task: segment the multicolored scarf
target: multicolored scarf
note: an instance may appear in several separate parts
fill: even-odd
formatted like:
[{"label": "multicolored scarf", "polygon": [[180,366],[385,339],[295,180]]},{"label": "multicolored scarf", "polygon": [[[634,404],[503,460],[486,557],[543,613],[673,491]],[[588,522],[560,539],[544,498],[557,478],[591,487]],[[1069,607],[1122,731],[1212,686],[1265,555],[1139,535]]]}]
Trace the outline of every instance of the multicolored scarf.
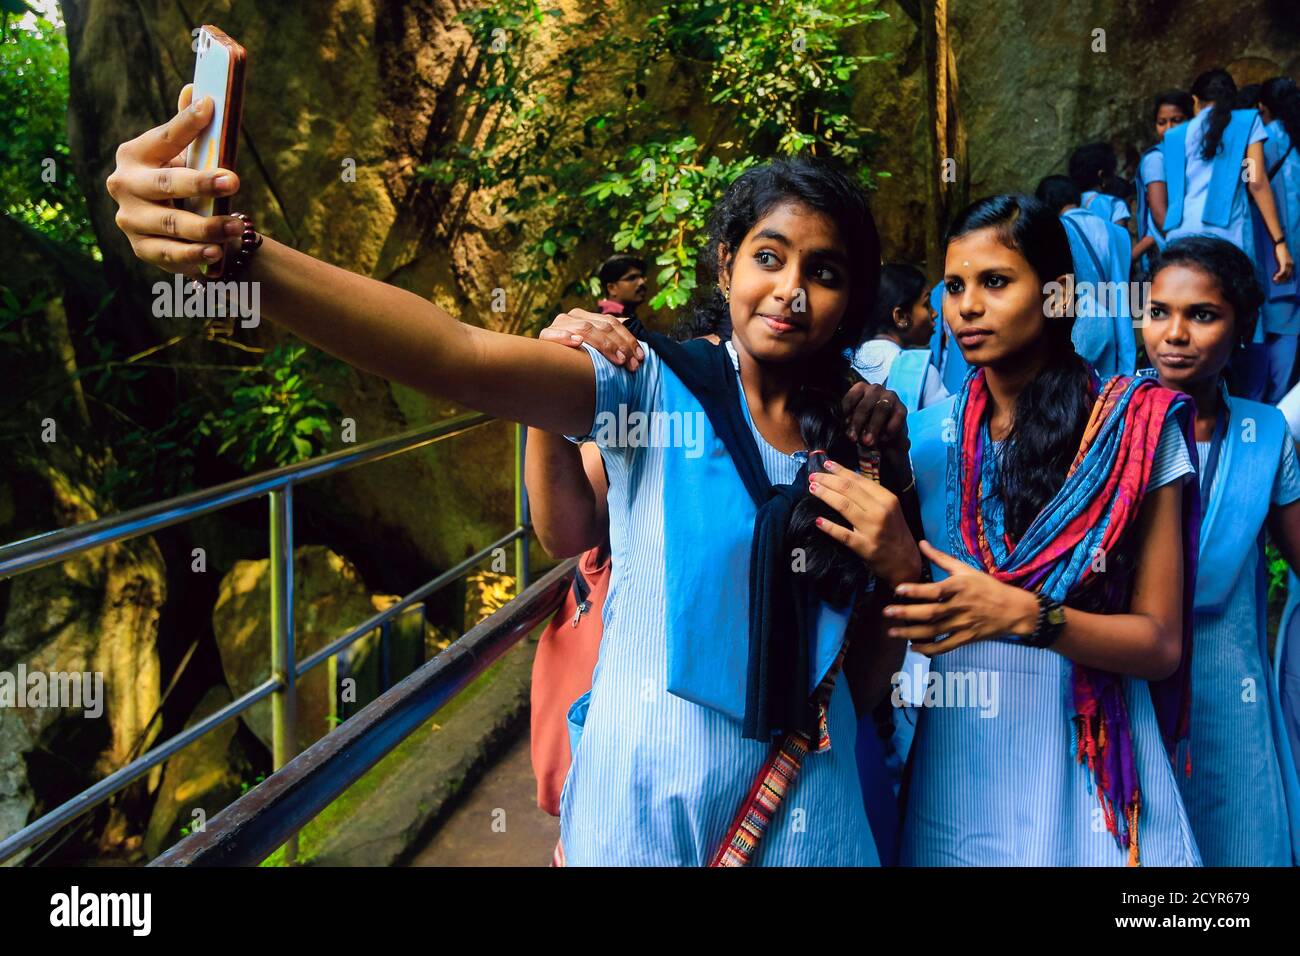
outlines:
[{"label": "multicolored scarf", "polygon": [[[947,511],[949,543],[956,557],[998,579],[1072,604],[1085,600],[1111,614],[1126,611],[1131,589],[1131,570],[1118,557],[1133,544],[1129,530],[1135,526],[1152,471],[1166,412],[1175,408],[1189,412],[1183,416],[1189,448],[1195,449],[1190,398],[1147,378],[1116,376],[1102,385],[1093,375],[1095,402],[1079,448],[1061,488],[1015,543],[1004,531],[1001,499],[992,493],[997,472],[985,415],[989,395],[982,368],[971,372],[954,405],[955,443],[948,448],[949,487],[957,489]],[[1130,866],[1138,864],[1138,818],[1142,800],[1121,676],[1075,664],[1071,676],[1075,759],[1087,763],[1110,832],[1129,853]],[[1150,684],[1153,702],[1171,760],[1189,731],[1192,616],[1200,498],[1190,483],[1184,493],[1183,653],[1178,671],[1168,679]]]}]

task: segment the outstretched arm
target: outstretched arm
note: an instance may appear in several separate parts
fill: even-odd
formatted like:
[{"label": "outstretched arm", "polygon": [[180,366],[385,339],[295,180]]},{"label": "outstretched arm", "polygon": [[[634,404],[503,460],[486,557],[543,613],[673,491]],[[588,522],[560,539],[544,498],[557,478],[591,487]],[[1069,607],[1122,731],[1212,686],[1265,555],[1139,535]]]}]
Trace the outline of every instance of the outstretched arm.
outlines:
[{"label": "outstretched arm", "polygon": [[[590,429],[594,412],[595,377],[589,356],[531,339],[494,332],[461,323],[434,304],[414,294],[324,263],[267,237],[245,278],[259,283],[262,314],[320,348],[356,366],[422,391],[487,413],[558,433],[581,434]],[[196,275],[199,264],[219,258],[228,217],[202,217],[171,205],[173,200],[196,196],[231,195],[238,190],[238,177],[228,169],[204,172],[184,168],[184,150],[213,117],[210,97],[190,106],[188,86],[182,93],[178,115],[119,147],[115,172],[108,177],[108,191],[120,206],[116,219],[138,257],[168,271]]]}]

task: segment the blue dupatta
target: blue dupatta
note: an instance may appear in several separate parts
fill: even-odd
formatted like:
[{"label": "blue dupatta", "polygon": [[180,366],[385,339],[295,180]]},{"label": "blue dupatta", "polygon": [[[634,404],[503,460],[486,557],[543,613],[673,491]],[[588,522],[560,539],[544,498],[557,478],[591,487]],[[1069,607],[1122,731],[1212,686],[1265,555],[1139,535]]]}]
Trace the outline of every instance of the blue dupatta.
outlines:
[{"label": "blue dupatta", "polygon": [[[1229,225],[1236,190],[1242,187],[1241,167],[1248,145],[1248,136],[1257,114],[1256,110],[1233,110],[1231,118],[1223,134],[1219,149],[1212,161],[1212,171],[1202,220],[1205,224],[1225,228]],[[1165,234],[1182,225],[1186,185],[1186,143],[1190,122],[1180,124],[1167,131],[1161,145],[1165,160],[1169,205],[1164,225]]]}]

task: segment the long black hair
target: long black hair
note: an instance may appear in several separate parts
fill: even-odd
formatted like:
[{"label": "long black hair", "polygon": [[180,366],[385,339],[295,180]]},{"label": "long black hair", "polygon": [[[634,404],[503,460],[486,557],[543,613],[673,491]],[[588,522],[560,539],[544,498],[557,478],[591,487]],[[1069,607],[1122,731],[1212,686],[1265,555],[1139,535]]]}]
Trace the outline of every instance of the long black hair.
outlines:
[{"label": "long black hair", "polygon": [[[1073,308],[1063,316],[1048,317],[1044,333],[1045,365],[1017,396],[1012,429],[999,456],[996,489],[1003,501],[1005,527],[1013,539],[1019,539],[1048,502],[1059,491],[1079,447],[1093,401],[1089,367],[1075,350],[1072,340]],[[1026,259],[1042,285],[1075,271],[1067,234],[1055,210],[1027,195],[1009,194],[980,199],[962,211],[949,229],[947,243],[980,229],[995,228],[1001,241]]]},{"label": "long black hair", "polygon": [[1220,148],[1223,134],[1230,121],[1238,90],[1235,82],[1226,70],[1215,69],[1199,74],[1191,88],[1191,93],[1202,102],[1213,102],[1212,111],[1205,128],[1201,151],[1202,159],[1211,160]]},{"label": "long black hair", "polygon": [[1280,76],[1268,80],[1261,84],[1259,102],[1272,114],[1273,118],[1280,121],[1295,149],[1300,150],[1300,89],[1294,80],[1286,76]]},{"label": "long black hair", "polygon": [[1051,209],[1059,214],[1067,206],[1079,206],[1082,202],[1082,193],[1076,183],[1069,177],[1061,175],[1050,175],[1040,180],[1035,192],[1035,197]]},{"label": "long black hair", "polygon": [[915,266],[907,263],[887,263],[882,267],[876,303],[863,330],[860,344],[884,332],[895,330],[893,313],[896,308],[908,313],[921,297],[927,293],[930,285],[923,272]]},{"label": "long black hair", "polygon": [[1194,235],[1175,240],[1157,254],[1146,276],[1147,282],[1153,282],[1159,272],[1170,266],[1183,265],[1198,269],[1214,280],[1223,296],[1233,308],[1235,319],[1234,333],[1240,346],[1248,344],[1253,336],[1260,309],[1265,299],[1265,294],[1259,282],[1251,259],[1236,245],[1219,237]]},{"label": "long black hair", "polygon": [[[743,239],[763,217],[782,204],[795,203],[825,215],[835,226],[849,265],[849,302],[841,322],[830,341],[806,361],[808,375],[792,406],[798,417],[802,439],[809,449],[824,449],[832,459],[849,468],[857,469],[857,448],[847,437],[841,405],[844,395],[855,379],[843,351],[859,342],[876,300],[881,269],[879,236],[864,192],[852,179],[826,162],[804,158],[780,158],[750,169],[737,178],[711,212],[707,237],[699,261],[701,273],[693,306],[692,326],[702,334],[715,332],[727,339],[731,327],[729,306],[717,285],[721,269],[729,271]],[[806,570],[822,598],[842,605],[869,575],[862,561],[814,526],[817,516],[843,524],[843,518],[813,497],[804,497],[796,507],[787,533],[791,548],[803,548]],[[718,248],[727,250],[726,263],[719,259]],[[814,459],[809,468],[814,471],[822,464]]]},{"label": "long black hair", "polygon": [[1117,161],[1114,149],[1108,142],[1091,142],[1078,147],[1072,152],[1068,162],[1068,175],[1082,191],[1096,190],[1103,191],[1105,186],[1115,177]]}]

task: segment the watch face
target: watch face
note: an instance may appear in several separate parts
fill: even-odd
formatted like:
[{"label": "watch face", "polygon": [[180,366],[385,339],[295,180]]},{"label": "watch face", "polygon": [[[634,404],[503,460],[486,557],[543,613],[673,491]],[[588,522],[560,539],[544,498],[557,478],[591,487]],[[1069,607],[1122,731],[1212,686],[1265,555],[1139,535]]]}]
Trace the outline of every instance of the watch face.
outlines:
[{"label": "watch face", "polygon": [[1064,607],[1058,605],[1051,608],[1047,614],[1047,622],[1053,625],[1063,625],[1065,621]]}]

